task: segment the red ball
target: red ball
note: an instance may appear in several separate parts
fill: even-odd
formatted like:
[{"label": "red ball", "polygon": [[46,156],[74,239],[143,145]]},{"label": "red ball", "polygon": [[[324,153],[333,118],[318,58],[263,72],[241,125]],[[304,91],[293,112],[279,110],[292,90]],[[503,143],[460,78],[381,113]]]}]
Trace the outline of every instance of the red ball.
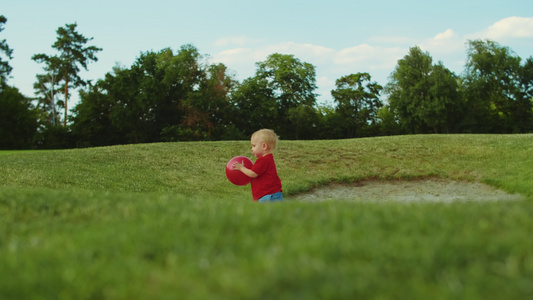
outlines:
[{"label": "red ball", "polygon": [[233,168],[233,164],[237,162],[242,163],[246,168],[251,169],[254,163],[247,157],[243,156],[236,156],[229,161],[226,166],[226,175],[229,181],[236,185],[243,186],[248,184],[251,182],[251,178],[240,171]]}]

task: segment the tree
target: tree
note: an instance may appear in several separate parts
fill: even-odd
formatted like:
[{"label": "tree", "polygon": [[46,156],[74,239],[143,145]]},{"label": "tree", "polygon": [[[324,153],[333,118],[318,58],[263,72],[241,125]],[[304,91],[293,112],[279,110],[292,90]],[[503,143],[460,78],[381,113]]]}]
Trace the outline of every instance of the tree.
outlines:
[{"label": "tree", "polygon": [[227,74],[227,67],[223,64],[216,64],[208,67],[206,71],[206,77],[200,86],[202,105],[198,108],[208,112],[208,135],[216,139],[220,138],[229,124],[230,110],[230,104],[229,99],[238,83],[236,80]]},{"label": "tree", "polygon": [[342,78],[336,80],[336,89],[331,91],[332,96],[337,104],[337,110],[345,121],[344,126],[347,137],[358,137],[362,135],[361,131],[370,124],[375,124],[377,120],[377,113],[382,104],[379,98],[380,91],[384,88],[377,83],[371,81],[371,76],[367,73],[359,73],[340,77]]},{"label": "tree", "polygon": [[[148,52],[141,55],[130,68],[115,68],[113,73],[106,74],[105,79],[97,84],[98,88],[91,91],[82,98],[80,104],[95,101],[103,106],[99,108],[97,104],[94,112],[81,110],[95,105],[81,105],[75,122],[85,117],[84,114],[103,114],[109,117],[113,130],[118,131],[120,138],[120,143],[146,143],[158,141],[160,129],[156,115],[160,110],[158,103],[164,103],[165,95],[170,92],[165,88],[163,72],[158,71],[157,62],[157,53]],[[172,114],[176,109],[167,111]],[[107,120],[101,119],[105,124]]]},{"label": "tree", "polygon": [[408,55],[398,61],[398,65],[391,75],[391,80],[386,88],[389,98],[390,108],[398,118],[400,125],[409,133],[438,133],[456,131],[451,126],[457,122],[451,120],[462,119],[463,111],[462,99],[459,93],[459,87],[455,75],[441,64],[433,65],[431,56],[427,52],[423,52],[418,46],[410,48]]},{"label": "tree", "polygon": [[70,126],[76,138],[78,147],[103,146],[129,143],[126,139],[127,134],[118,130],[112,123],[111,116],[111,112],[114,102],[108,94],[103,89],[104,85],[103,80],[86,91],[80,91],[80,103],[74,109],[74,115],[72,125]]},{"label": "tree", "polygon": [[[231,118],[232,122],[243,135],[248,137],[257,130],[263,128],[273,128],[280,118],[278,116],[279,112],[278,105],[272,89],[268,87],[268,83],[266,79],[262,79],[257,77],[252,77],[244,80],[237,88],[231,99],[233,111]],[[279,129],[276,126],[275,130]]]},{"label": "tree", "polygon": [[115,68],[113,73],[109,73],[90,90],[80,92],[81,101],[76,108],[72,126],[73,130],[85,146],[115,143],[147,143],[151,142],[217,139],[222,135],[226,124],[225,116],[230,105],[228,98],[235,82],[226,72],[224,64],[206,65],[195,47],[191,45],[183,45],[175,55],[171,49],[164,49],[158,53],[152,52],[142,53],[130,68]]},{"label": "tree", "polygon": [[517,110],[522,114],[519,117],[520,126],[523,128],[522,132],[532,132],[533,130],[533,76],[533,57],[529,57],[521,68],[521,72],[520,77],[521,81],[520,96],[520,104]]},{"label": "tree", "polygon": [[533,57],[529,57],[526,61],[521,69],[520,80],[521,90],[525,99],[529,99],[533,102]]},{"label": "tree", "polygon": [[465,108],[464,103],[458,82],[459,81],[456,75],[439,62],[437,65],[433,65],[431,73],[428,79],[430,88],[429,92],[430,96],[430,102],[426,104],[428,108],[421,111],[421,117],[428,127],[432,128],[434,133],[448,133],[457,132],[461,130],[460,124],[464,117]]},{"label": "tree", "polygon": [[163,75],[163,82],[169,90],[167,94],[171,97],[162,98],[159,102],[157,109],[158,122],[162,123],[159,129],[163,131],[164,139],[168,141],[190,140],[201,139],[207,136],[209,131],[210,126],[208,112],[204,109],[205,105],[205,100],[201,95],[201,84],[205,80],[206,76],[204,67],[201,61],[202,57],[197,48],[192,45],[182,45],[175,55],[170,49],[165,49],[159,53],[157,67]]},{"label": "tree", "polygon": [[531,78],[527,79],[531,67],[528,61],[522,67],[521,59],[508,48],[489,40],[470,40],[468,44],[467,61],[465,69],[464,82],[467,102],[469,107],[469,121],[476,132],[492,132],[496,133],[527,132],[533,129],[533,116],[530,89]]},{"label": "tree", "polygon": [[332,106],[327,105],[325,106],[318,106],[316,111],[317,115],[318,121],[316,132],[313,138],[318,139],[337,139],[346,138],[345,132],[343,127],[345,123],[345,121],[340,114],[337,109]]},{"label": "tree", "polygon": [[[13,50],[9,48],[9,47],[5,39],[0,40],[0,91],[6,85],[7,79],[12,70],[12,68],[9,64],[8,60],[12,59]],[[0,32],[4,31],[3,25],[7,22],[7,18],[0,14]],[[7,60],[3,58],[1,54],[5,55]]]},{"label": "tree", "polygon": [[389,105],[383,105],[378,111],[378,117],[379,133],[386,136],[402,134],[401,128],[398,124],[398,121],[396,116],[391,110]]},{"label": "tree", "polygon": [[20,93],[18,89],[6,85],[0,92],[0,149],[28,149],[32,148],[32,143],[36,132],[37,124],[36,114],[31,104],[31,101],[27,99]]},{"label": "tree", "polygon": [[[296,138],[296,133],[293,129],[295,116],[293,111],[293,117],[289,119],[289,112],[293,109],[300,107],[299,111],[304,112],[306,107],[312,108],[316,102],[316,95],[314,91],[316,87],[316,73],[313,65],[303,62],[291,55],[275,53],[268,56],[267,60],[257,63],[257,70],[255,76],[244,81],[236,92],[235,103],[240,111],[241,118],[249,118],[251,125],[241,129],[246,131],[256,128],[262,123],[265,127],[275,129],[278,134],[286,139]],[[256,116],[259,118],[251,118]]]},{"label": "tree", "polygon": [[[164,63],[160,64],[159,68],[164,74],[164,81],[171,95],[162,107],[169,107],[159,111],[158,118],[161,122],[165,119],[170,121],[164,123],[162,129],[162,138],[167,141],[190,140],[208,140],[219,139],[222,134],[226,124],[225,118],[229,105],[229,96],[237,82],[227,74],[227,67],[223,64],[208,65],[196,47],[192,45],[183,45],[175,56],[169,49],[159,55],[159,61]],[[168,117],[161,118],[164,114]],[[175,112],[169,115],[171,111]]]},{"label": "tree", "polygon": [[31,58],[37,62],[46,64],[45,70],[49,72],[57,71],[57,79],[63,83],[64,103],[65,116],[64,119],[64,125],[66,128],[67,122],[68,105],[69,93],[69,88],[75,88],[87,84],[78,74],[80,70],[80,66],[88,71],[88,63],[92,61],[97,61],[96,53],[103,49],[93,46],[84,46],[94,38],[87,38],[76,31],[77,23],[72,24],[66,24],[65,27],[59,27],[56,32],[58,36],[57,41],[51,46],[59,52],[59,56],[49,56],[45,54],[36,54]]},{"label": "tree", "polygon": [[57,113],[58,105],[63,105],[63,102],[56,102],[56,94],[58,93],[56,77],[54,73],[51,72],[45,75],[36,75],[37,81],[34,85],[35,93],[39,96],[37,99],[37,109],[40,113],[40,120],[43,125],[50,125],[54,128],[59,122],[60,117]]},{"label": "tree", "polygon": [[298,105],[300,106],[290,108],[287,114],[288,120],[291,122],[294,134],[294,139],[311,139],[316,138],[317,134],[316,130],[319,123],[319,116],[316,109],[311,106],[303,104]]},{"label": "tree", "polygon": [[426,127],[417,112],[422,102],[425,102],[429,92],[428,76],[430,72],[432,60],[428,53],[423,53],[419,47],[414,47],[409,49],[409,54],[400,59],[395,69],[391,75],[391,80],[387,86],[388,98],[391,110],[397,115],[401,126],[406,128],[411,133],[425,133]]}]

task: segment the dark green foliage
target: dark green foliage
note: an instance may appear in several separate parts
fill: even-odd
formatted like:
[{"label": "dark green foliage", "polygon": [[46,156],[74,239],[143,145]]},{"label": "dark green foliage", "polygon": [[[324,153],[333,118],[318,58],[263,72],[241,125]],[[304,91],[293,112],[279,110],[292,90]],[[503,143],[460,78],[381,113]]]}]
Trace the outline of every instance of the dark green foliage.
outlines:
[{"label": "dark green foliage", "polygon": [[229,111],[228,95],[235,83],[226,73],[226,68],[223,64],[207,66],[202,65],[202,58],[195,47],[188,45],[182,47],[175,56],[170,49],[165,49],[158,53],[151,52],[143,53],[129,69],[116,68],[113,73],[108,73],[105,79],[98,82],[92,90],[81,93],[81,102],[76,108],[73,130],[83,144],[90,146],[132,143],[145,143],[163,141],[174,141],[219,139],[227,122]]},{"label": "dark green foliage", "polygon": [[0,149],[29,149],[33,148],[33,138],[37,129],[37,113],[32,106],[30,101],[21,94],[15,87],[6,86],[2,89],[0,89]]},{"label": "dark green foliage", "polygon": [[533,128],[533,110],[531,88],[533,81],[531,74],[531,58],[527,60],[525,64],[521,66],[521,58],[515,55],[508,47],[504,47],[493,41],[474,40],[469,42],[468,55],[464,79],[465,92],[468,108],[468,115],[469,127],[475,132],[513,133],[530,132]]},{"label": "dark green foliage", "polygon": [[232,97],[233,109],[233,122],[239,130],[240,130],[247,136],[251,136],[252,133],[259,129],[271,127],[277,123],[279,111],[272,89],[268,88],[266,80],[253,77],[244,80],[242,84],[237,89]]},{"label": "dark green foliage", "polygon": [[112,101],[110,97],[104,93],[98,92],[99,86],[92,87],[93,91],[81,91],[80,96],[83,100],[76,106],[74,110],[73,124],[70,126],[76,137],[78,147],[101,146],[124,143],[118,130],[112,125],[111,116]]},{"label": "dark green foliage", "polygon": [[379,122],[378,125],[378,130],[379,134],[387,136],[392,135],[399,135],[405,133],[399,125],[399,121],[397,120],[397,116],[391,110],[389,105],[385,105],[380,108],[377,113]]},{"label": "dark green foliage", "polygon": [[375,82],[372,82],[370,74],[366,73],[358,73],[342,77],[336,81],[336,89],[331,92],[334,99],[337,104],[337,110],[344,122],[342,127],[344,131],[344,136],[349,138],[365,136],[364,131],[369,127],[376,124],[378,119],[378,110],[383,105],[379,98],[380,93],[383,88]]},{"label": "dark green foliage", "polygon": [[44,127],[40,127],[35,135],[33,143],[36,149],[66,149],[78,147],[83,147],[84,145],[79,143],[69,127],[47,125]]},{"label": "dark green foliage", "polygon": [[423,52],[419,47],[413,47],[405,57],[398,61],[398,65],[391,76],[392,81],[388,84],[387,89],[389,96],[390,109],[397,117],[400,125],[405,132],[412,133],[448,133],[461,132],[457,126],[458,121],[462,120],[465,113],[463,101],[459,89],[456,76],[441,64],[433,65],[431,56],[427,52]]},{"label": "dark green foliage", "polygon": [[315,110],[316,98],[314,91],[316,87],[316,73],[313,65],[303,62],[291,55],[273,53],[265,61],[257,63],[257,71],[254,77],[246,79],[236,92],[233,102],[239,111],[236,115],[235,125],[248,135],[261,128],[272,128],[281,136],[286,139],[313,138],[312,129],[315,124],[316,113],[310,110]]}]

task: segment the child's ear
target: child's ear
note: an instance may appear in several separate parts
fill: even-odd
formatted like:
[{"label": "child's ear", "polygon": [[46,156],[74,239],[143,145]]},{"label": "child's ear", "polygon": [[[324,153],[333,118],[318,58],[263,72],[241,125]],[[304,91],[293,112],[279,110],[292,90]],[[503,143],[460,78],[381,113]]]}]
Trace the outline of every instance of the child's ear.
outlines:
[{"label": "child's ear", "polygon": [[263,150],[268,150],[268,148],[269,148],[267,143],[265,142],[263,142],[262,146]]}]

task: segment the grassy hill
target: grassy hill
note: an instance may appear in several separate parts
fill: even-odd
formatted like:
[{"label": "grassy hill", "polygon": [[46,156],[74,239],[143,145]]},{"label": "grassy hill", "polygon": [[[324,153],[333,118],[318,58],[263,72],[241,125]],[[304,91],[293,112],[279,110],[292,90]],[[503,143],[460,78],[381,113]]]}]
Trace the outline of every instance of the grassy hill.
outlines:
[{"label": "grassy hill", "polygon": [[[231,185],[225,177],[224,168],[229,158],[239,155],[251,156],[249,142],[202,142],[131,145],[85,149],[32,152],[0,152],[0,295],[0,299],[367,299],[522,299],[533,294],[533,159],[532,155],[533,135],[425,135],[327,141],[282,141],[275,155],[286,198],[284,202],[265,205],[252,202],[250,188]],[[352,182],[366,179],[387,180],[411,180],[428,177],[483,182],[510,192],[522,194],[526,200],[509,202],[411,203],[334,202],[310,203],[291,201],[290,196],[330,182]]]}]

